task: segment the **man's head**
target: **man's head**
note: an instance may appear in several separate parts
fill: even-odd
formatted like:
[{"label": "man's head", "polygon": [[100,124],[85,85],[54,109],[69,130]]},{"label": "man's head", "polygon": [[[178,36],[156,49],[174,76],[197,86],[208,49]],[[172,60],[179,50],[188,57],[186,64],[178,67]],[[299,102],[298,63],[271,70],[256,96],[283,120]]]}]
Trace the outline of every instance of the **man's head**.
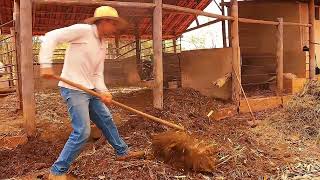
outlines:
[{"label": "man's head", "polygon": [[117,21],[106,19],[101,19],[103,20],[99,20],[95,22],[96,26],[97,26],[98,32],[101,36],[102,35],[106,36],[111,35],[117,32],[118,28],[118,26],[119,26]]},{"label": "man's head", "polygon": [[96,24],[98,28],[99,34],[104,35],[109,35],[114,33],[118,30],[124,29],[127,25],[127,22],[123,19],[119,17],[117,10],[109,6],[101,6],[95,10],[94,17],[89,18],[85,20],[86,23],[91,24]]}]

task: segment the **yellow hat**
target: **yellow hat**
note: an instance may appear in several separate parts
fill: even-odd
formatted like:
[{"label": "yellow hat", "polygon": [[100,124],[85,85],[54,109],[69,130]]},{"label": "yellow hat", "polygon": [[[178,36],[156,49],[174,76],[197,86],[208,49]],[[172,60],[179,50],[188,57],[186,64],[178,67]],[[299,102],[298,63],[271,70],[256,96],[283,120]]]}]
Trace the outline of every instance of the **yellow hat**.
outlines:
[{"label": "yellow hat", "polygon": [[94,13],[94,17],[91,17],[84,20],[85,23],[90,24],[94,24],[96,21],[106,19],[112,20],[118,22],[117,24],[117,28],[121,29],[125,28],[128,24],[124,19],[120,18],[116,9],[112,7],[108,6],[101,6],[96,9]]}]

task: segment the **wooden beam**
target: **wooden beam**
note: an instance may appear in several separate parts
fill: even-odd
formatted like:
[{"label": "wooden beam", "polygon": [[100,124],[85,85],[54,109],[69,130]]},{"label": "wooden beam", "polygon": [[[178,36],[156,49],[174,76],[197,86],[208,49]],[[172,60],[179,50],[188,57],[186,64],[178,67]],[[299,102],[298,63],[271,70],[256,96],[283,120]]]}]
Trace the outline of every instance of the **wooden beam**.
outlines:
[{"label": "wooden beam", "polygon": [[196,15],[200,15],[204,16],[209,17],[225,20],[233,20],[233,17],[229,16],[225,16],[212,13],[205,12],[200,10],[190,9],[192,8],[187,8],[179,6],[171,5],[167,4],[163,4],[163,9],[167,10],[178,11],[192,14]]},{"label": "wooden beam", "polygon": [[27,135],[31,136],[35,134],[36,129],[35,116],[35,109],[34,86],[34,75],[33,71],[32,44],[32,0],[24,0],[20,2],[20,23],[21,27],[20,32],[21,54],[21,68],[22,88],[23,110],[24,123]]},{"label": "wooden beam", "polygon": [[162,9],[163,3],[162,5],[162,0],[153,0],[156,5],[153,15],[153,48],[154,68],[154,79],[155,77],[153,92],[153,104],[155,108],[159,109],[163,109],[163,64],[162,43]]},{"label": "wooden beam", "polygon": [[99,6],[103,5],[115,7],[119,7],[138,8],[154,8],[156,4],[152,3],[148,3],[134,2],[128,2],[110,1],[91,0],[31,0],[35,3],[40,4],[50,4],[69,5],[84,5],[82,6],[89,5],[95,5]]},{"label": "wooden beam", "polygon": [[313,25],[309,24],[301,23],[287,22],[283,22],[283,25],[288,26],[299,26],[310,27]]},{"label": "wooden beam", "polygon": [[312,26],[309,29],[309,56],[310,54],[309,68],[310,74],[309,72],[310,79],[314,79],[315,77],[315,70],[316,66],[315,57],[315,21],[315,2],[314,0],[310,0],[309,3],[309,22]]},{"label": "wooden beam", "polygon": [[195,18],[195,20],[198,27],[200,24],[198,19],[196,15]]},{"label": "wooden beam", "polygon": [[[210,13],[199,10],[178,6],[166,4],[163,4],[163,9],[168,10],[174,11],[178,11],[182,12],[196,15],[200,15],[208,17],[215,18],[222,20],[234,20],[232,16],[218,15],[219,14]],[[273,21],[260,20],[244,18],[238,18],[238,21],[244,23],[264,24],[269,25],[278,25],[279,22]],[[308,24],[298,23],[288,22],[284,22],[284,25],[300,26],[304,26],[309,27],[312,25]]]},{"label": "wooden beam", "polygon": [[15,50],[16,56],[16,63],[17,79],[18,77],[17,84],[17,95],[19,99],[18,105],[18,109],[22,110],[23,105],[22,104],[22,91],[21,72],[21,49],[20,44],[21,46],[20,35],[20,6],[17,0],[15,0],[14,3],[13,17],[14,21],[15,37],[15,46],[16,52]]},{"label": "wooden beam", "polygon": [[246,23],[260,24],[273,25],[278,25],[279,23],[280,22],[273,21],[259,20],[251,19],[243,18],[239,18],[239,22]]},{"label": "wooden beam", "polygon": [[[232,74],[232,99],[239,107],[241,88],[240,90],[241,82],[241,74],[240,55],[239,36],[239,21],[238,16],[239,18],[238,9],[238,1],[236,0],[231,0],[231,16],[233,17],[234,21],[231,22],[231,36],[232,42],[231,40],[232,52],[232,57],[233,55],[232,64],[233,69]],[[237,80],[237,76],[239,77],[239,81]]]},{"label": "wooden beam", "polygon": [[[226,22],[224,19],[222,22],[222,31],[223,45],[224,48],[227,47],[227,43],[226,28]],[[225,6],[222,4],[224,4],[224,0],[221,0],[221,9],[222,15],[225,15]]]},{"label": "wooden beam", "polygon": [[[277,25],[280,23],[275,21],[259,20],[253,19],[243,18],[239,18],[239,22],[244,23],[260,24],[269,25]],[[283,22],[283,25],[292,26],[302,26],[309,27],[312,25],[308,24],[301,23],[287,22]]]},{"label": "wooden beam", "polygon": [[277,59],[277,94],[278,96],[282,96],[283,90],[283,69],[284,47],[283,30],[283,18],[278,18],[279,24],[277,27],[277,36],[276,34],[277,40],[277,49],[276,53]]},{"label": "wooden beam", "polygon": [[211,21],[201,25],[191,28],[190,28],[183,32],[185,33],[195,30],[201,28],[214,24],[219,22],[223,20],[217,19],[212,21]]},{"label": "wooden beam", "polygon": [[222,7],[220,7],[220,5],[215,1],[217,0],[214,0],[214,2],[216,5],[220,10],[222,13]]}]

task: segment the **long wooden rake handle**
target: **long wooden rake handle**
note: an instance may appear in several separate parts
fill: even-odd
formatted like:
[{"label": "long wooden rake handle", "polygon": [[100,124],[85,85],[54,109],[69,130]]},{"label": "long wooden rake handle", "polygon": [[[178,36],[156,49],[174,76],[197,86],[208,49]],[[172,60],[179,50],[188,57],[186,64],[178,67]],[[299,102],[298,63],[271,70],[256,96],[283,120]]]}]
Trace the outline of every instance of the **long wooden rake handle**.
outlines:
[{"label": "long wooden rake handle", "polygon": [[[112,100],[112,104],[114,104],[122,108],[140,115],[149,119],[150,120],[154,121],[172,128],[179,130],[185,130],[183,127],[173,123],[167,121],[153,116],[140,111],[133,108],[125,105],[121,103],[114,100]],[[59,80],[66,83],[70,85],[86,92],[94,96],[101,98],[104,96],[100,94],[81,85],[68,80],[55,75],[51,76],[55,79]]]}]

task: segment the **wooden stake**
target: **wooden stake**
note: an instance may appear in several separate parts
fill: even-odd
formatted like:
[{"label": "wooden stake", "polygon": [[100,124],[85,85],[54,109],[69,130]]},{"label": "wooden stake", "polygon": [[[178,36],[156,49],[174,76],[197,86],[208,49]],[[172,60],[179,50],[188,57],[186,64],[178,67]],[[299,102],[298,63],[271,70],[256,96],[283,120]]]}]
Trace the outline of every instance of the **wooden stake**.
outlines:
[{"label": "wooden stake", "polygon": [[282,96],[283,90],[283,56],[284,58],[283,49],[284,44],[283,39],[283,18],[278,18],[279,24],[277,27],[277,54],[276,52],[277,58],[277,94],[278,96]]},{"label": "wooden stake", "polygon": [[154,80],[153,99],[153,104],[155,108],[159,109],[163,109],[163,70],[162,39],[162,0],[153,0],[156,5],[156,6],[153,13],[153,49],[154,69],[154,74],[155,82]]},{"label": "wooden stake", "polygon": [[24,0],[20,2],[20,21],[21,27],[20,32],[21,42],[21,67],[22,89],[23,109],[23,113],[25,124],[25,128],[28,136],[33,136],[36,130],[35,117],[35,110],[34,87],[34,75],[33,71],[32,44],[32,4],[31,0]]},{"label": "wooden stake", "polygon": [[252,124],[253,126],[256,125],[256,119],[254,115],[250,104],[245,92],[241,83],[240,77],[235,70],[234,68],[233,70],[236,80],[238,83],[240,87],[244,97],[249,110],[252,118],[252,122],[253,122]]},{"label": "wooden stake", "polygon": [[[238,107],[240,104],[240,91],[241,77],[240,56],[239,37],[239,28],[238,9],[238,4],[237,0],[232,0],[231,3],[232,3],[231,10],[231,15],[234,19],[231,23],[231,34],[232,42],[231,40],[232,52],[233,56],[232,65],[234,70],[232,74],[232,99],[237,105]],[[237,82],[237,78],[236,77],[238,74],[240,83]]]},{"label": "wooden stake", "polygon": [[309,22],[312,26],[309,29],[309,51],[310,59],[309,63],[310,79],[314,79],[315,77],[315,42],[315,2],[314,0],[310,0],[309,3]]}]

